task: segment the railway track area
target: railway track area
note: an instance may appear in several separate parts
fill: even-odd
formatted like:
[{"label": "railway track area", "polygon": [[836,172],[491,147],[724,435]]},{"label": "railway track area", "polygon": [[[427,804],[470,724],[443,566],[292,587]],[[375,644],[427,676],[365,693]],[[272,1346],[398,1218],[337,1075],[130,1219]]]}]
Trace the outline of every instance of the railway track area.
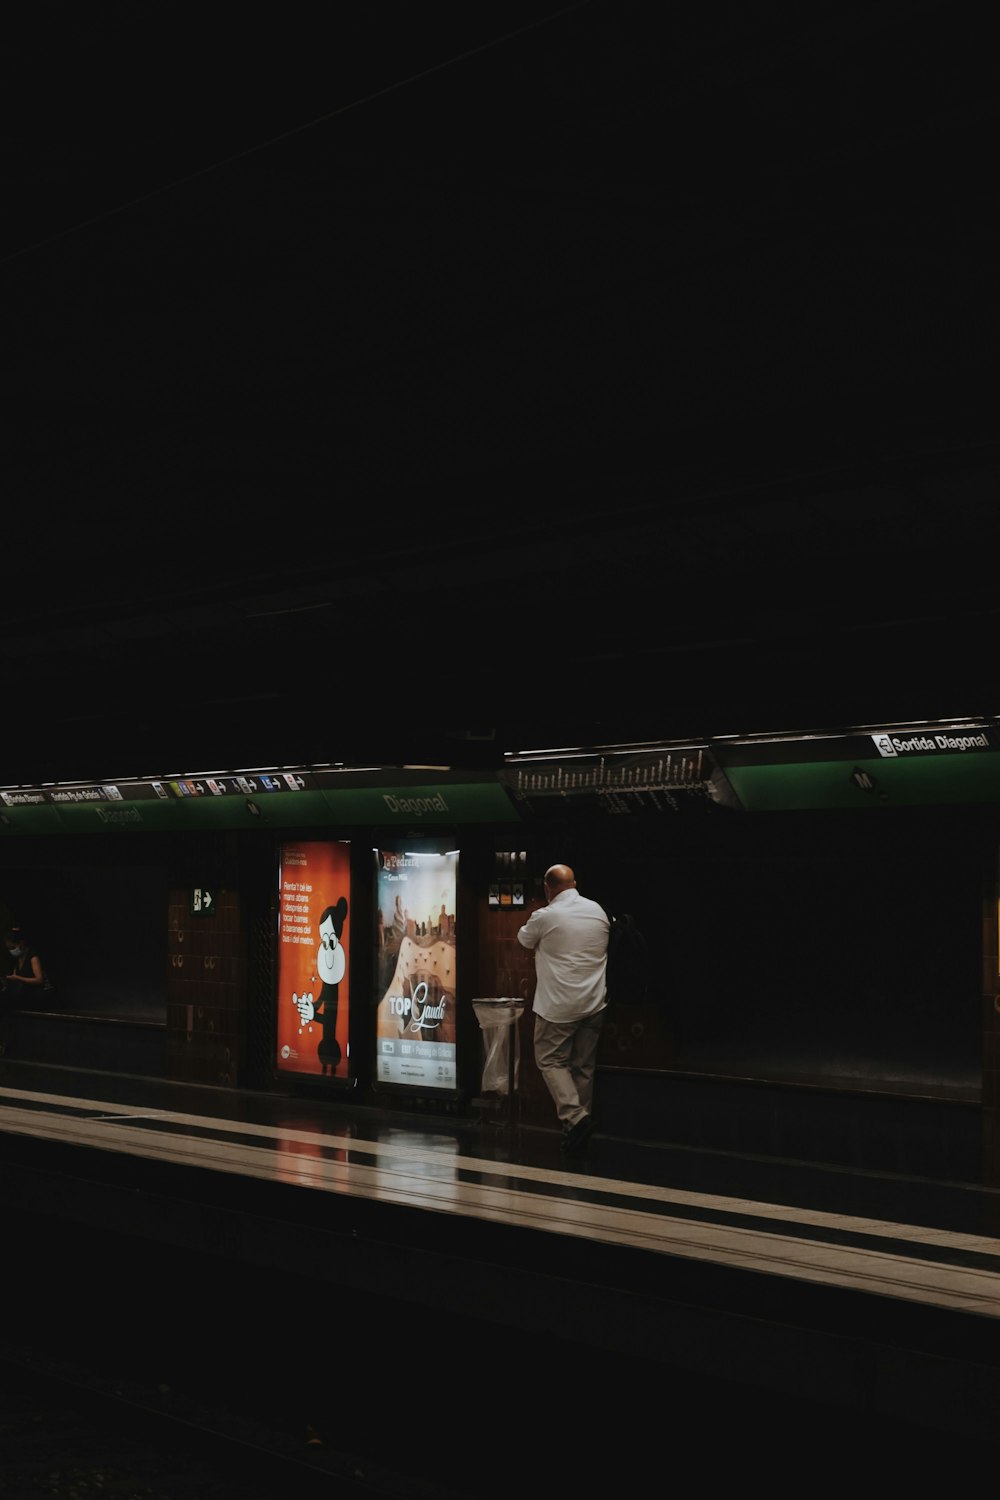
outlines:
[{"label": "railway track area", "polygon": [[368,1456],[329,1449],[306,1424],[299,1433],[265,1427],[253,1413],[236,1405],[207,1406],[162,1384],[150,1385],[0,1342],[0,1500],[206,1500],[309,1500],[322,1494],[328,1500],[377,1500],[464,1500],[451,1489],[380,1466]]}]

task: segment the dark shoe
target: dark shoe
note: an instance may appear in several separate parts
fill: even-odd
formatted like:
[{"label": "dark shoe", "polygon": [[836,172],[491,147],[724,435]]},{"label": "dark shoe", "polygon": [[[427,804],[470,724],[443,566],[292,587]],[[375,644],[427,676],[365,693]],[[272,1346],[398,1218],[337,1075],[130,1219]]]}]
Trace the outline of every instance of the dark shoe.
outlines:
[{"label": "dark shoe", "polygon": [[561,1149],[565,1154],[572,1155],[583,1149],[593,1132],[594,1126],[592,1116],[586,1115],[580,1119],[577,1123],[564,1132],[561,1144]]}]

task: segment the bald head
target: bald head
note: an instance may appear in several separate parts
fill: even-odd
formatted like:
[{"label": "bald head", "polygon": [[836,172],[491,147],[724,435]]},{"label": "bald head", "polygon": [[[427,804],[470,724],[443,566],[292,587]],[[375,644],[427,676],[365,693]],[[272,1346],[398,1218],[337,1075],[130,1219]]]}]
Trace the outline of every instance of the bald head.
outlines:
[{"label": "bald head", "polygon": [[554,864],[544,873],[543,882],[548,897],[550,898],[569,888],[575,887],[576,881],[573,870],[567,864]]}]

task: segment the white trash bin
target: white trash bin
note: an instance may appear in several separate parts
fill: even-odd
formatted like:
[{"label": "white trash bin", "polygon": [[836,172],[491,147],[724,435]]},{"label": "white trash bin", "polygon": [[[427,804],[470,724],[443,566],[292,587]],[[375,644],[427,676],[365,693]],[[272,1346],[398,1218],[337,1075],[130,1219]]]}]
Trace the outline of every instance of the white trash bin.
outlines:
[{"label": "white trash bin", "polygon": [[472,1003],[483,1033],[484,1057],[481,1089],[483,1094],[507,1096],[513,1087],[516,1092],[518,1086],[520,1053],[520,1039],[518,1023],[523,1012],[525,1003],[522,999],[507,997],[473,999]]}]

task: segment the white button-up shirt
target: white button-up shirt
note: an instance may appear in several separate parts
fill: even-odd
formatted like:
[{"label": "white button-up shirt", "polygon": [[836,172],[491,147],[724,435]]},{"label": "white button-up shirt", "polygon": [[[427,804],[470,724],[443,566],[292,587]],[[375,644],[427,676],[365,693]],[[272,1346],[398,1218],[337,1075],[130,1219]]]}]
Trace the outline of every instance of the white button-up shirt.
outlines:
[{"label": "white button-up shirt", "polygon": [[535,911],[516,934],[521,945],[535,953],[536,986],[532,1010],[547,1020],[559,1022],[576,1020],[601,1010],[606,1002],[606,962],[610,924],[604,909],[596,902],[581,895],[574,886],[560,892],[545,906]]}]

